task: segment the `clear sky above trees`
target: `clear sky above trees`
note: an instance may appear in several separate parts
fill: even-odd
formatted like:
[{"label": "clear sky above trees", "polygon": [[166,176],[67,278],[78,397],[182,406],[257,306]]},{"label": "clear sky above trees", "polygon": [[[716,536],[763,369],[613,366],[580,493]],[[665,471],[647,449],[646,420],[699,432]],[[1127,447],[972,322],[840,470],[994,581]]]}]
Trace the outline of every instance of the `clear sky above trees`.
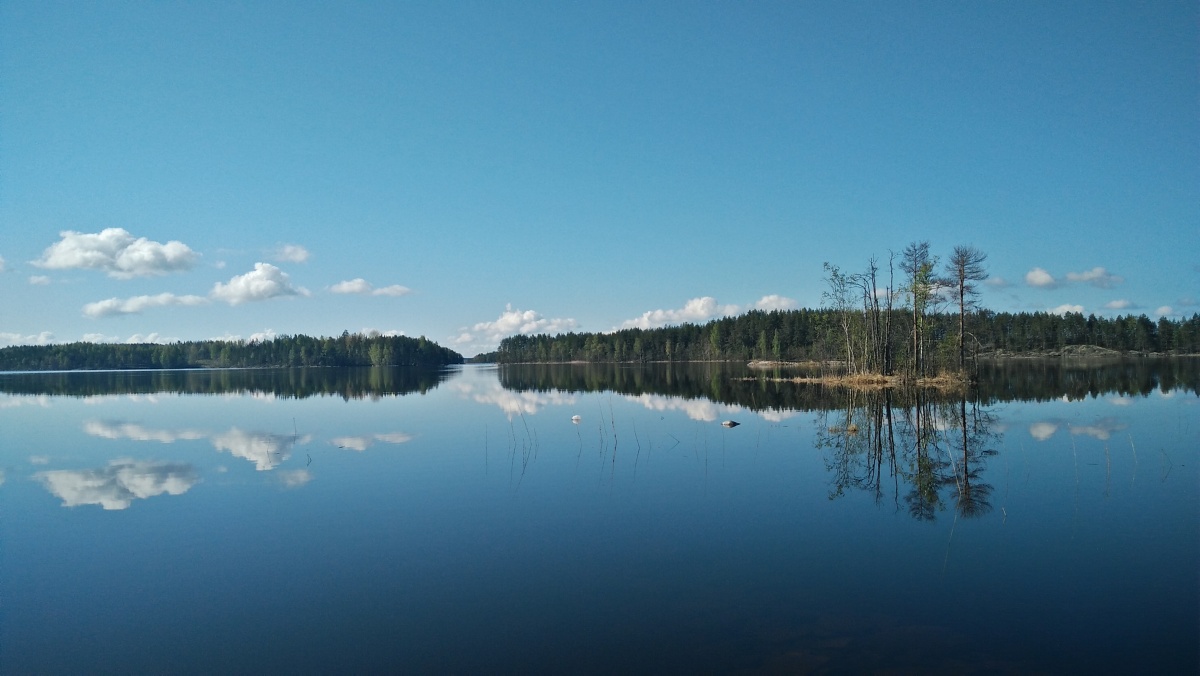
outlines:
[{"label": "clear sky above trees", "polygon": [[820,306],[825,260],[851,271],[924,239],[943,265],[956,245],[975,246],[989,257],[980,302],[993,310],[1184,316],[1200,310],[1200,151],[1198,11],[1196,3],[620,3],[96,3],[0,2],[0,345],[74,341],[187,340],[281,334],[338,335],[344,330],[422,335],[468,355],[494,348],[506,335],[700,322],[741,310]]}]

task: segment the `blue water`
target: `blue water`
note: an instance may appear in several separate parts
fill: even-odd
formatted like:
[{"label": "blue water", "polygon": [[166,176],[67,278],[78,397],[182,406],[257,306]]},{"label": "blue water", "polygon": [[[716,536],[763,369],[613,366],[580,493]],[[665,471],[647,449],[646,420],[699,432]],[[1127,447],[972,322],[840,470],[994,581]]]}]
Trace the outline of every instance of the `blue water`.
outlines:
[{"label": "blue water", "polygon": [[878,464],[858,448],[868,433],[845,434],[844,411],[769,409],[666,394],[504,389],[494,368],[470,366],[422,393],[291,397],[236,390],[220,394],[138,393],[79,396],[0,393],[0,673],[307,673],[400,671],[412,673],[861,673],[1195,673],[1200,666],[1200,480],[1200,398],[1186,391],[988,405],[987,439],[967,463],[976,485],[987,485],[986,506],[970,514],[956,508],[956,429],[943,412],[934,417],[930,458],[943,466],[932,512],[916,519],[908,501],[915,478],[906,439]]}]

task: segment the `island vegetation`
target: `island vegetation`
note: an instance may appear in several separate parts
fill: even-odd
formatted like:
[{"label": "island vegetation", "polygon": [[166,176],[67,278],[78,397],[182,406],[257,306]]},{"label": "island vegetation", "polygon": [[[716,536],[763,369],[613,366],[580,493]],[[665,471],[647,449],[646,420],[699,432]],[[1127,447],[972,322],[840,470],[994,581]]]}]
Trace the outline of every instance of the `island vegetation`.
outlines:
[{"label": "island vegetation", "polygon": [[278,336],[268,340],[213,340],[188,342],[125,344],[81,342],[64,344],[7,347],[0,349],[0,371],[65,370],[152,369],[299,367],[409,366],[416,367],[434,367],[463,363],[463,355],[421,337],[387,336],[376,333],[364,334],[346,332],[337,337]]},{"label": "island vegetation", "polygon": [[1200,313],[1189,318],[1152,320],[1144,314],[1107,317],[1077,313],[997,312],[978,305],[979,283],[987,278],[984,253],[972,247],[956,247],[942,267],[926,242],[917,242],[890,256],[885,269],[872,257],[862,272],[850,273],[826,263],[823,308],[779,311],[753,311],[700,324],[685,324],[653,329],[625,329],[609,332],[511,336],[502,340],[498,350],[473,359],[503,363],[754,361],[769,365],[808,363],[821,370],[816,379],[856,379],[859,383],[933,380],[939,377],[963,381],[975,373],[981,360],[1018,356],[1153,354],[1173,355],[1200,354]]}]

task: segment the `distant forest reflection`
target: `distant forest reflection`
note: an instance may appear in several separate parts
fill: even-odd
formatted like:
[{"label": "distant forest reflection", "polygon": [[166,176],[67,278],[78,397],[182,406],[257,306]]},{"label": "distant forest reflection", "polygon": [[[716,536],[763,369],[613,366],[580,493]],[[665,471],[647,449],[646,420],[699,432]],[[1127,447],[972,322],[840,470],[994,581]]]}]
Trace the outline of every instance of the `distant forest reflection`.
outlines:
[{"label": "distant forest reflection", "polygon": [[[165,393],[184,394],[252,394],[301,399],[316,396],[337,396],[346,400],[425,393],[458,373],[461,367],[430,369],[395,367],[351,367],[341,368],[214,369],[0,373],[0,392],[17,395],[88,396]],[[512,364],[496,366],[501,387],[514,391],[612,392],[635,396],[646,394],[710,400],[715,403],[740,406],[754,411],[775,410],[815,411],[838,408],[845,392],[835,388],[788,381],[799,372],[790,369],[758,370],[733,362],[633,364],[607,363],[567,364]],[[1200,357],[1152,358],[1145,357],[1093,361],[1013,359],[980,363],[978,384],[967,394],[967,400],[980,405],[1011,401],[1045,401],[1062,398],[1075,399],[1105,395],[1145,396],[1155,391],[1182,390],[1200,396]],[[892,406],[912,408],[918,393],[897,390],[889,394]]]},{"label": "distant forest reflection", "polygon": [[347,400],[424,393],[436,387],[455,373],[457,369],[427,369],[396,367],[348,367],[342,368],[198,369],[179,370],[91,371],[0,373],[0,392],[12,394],[86,397],[95,396],[167,393],[197,395],[251,394],[300,399],[317,396],[336,396]]},{"label": "distant forest reflection", "polygon": [[[791,382],[786,379],[800,373],[791,369],[753,370],[739,363],[713,362],[705,363],[665,363],[634,366],[610,363],[502,365],[498,371],[502,387],[513,390],[588,392],[609,391],[632,396],[652,394],[690,398],[706,398],[714,402],[745,407],[756,411],[785,409],[811,411],[837,408],[845,390],[816,384]],[[1115,360],[1047,360],[1017,359],[980,363],[978,384],[968,393],[968,399],[983,404],[1013,401],[1044,401],[1063,398],[1076,399],[1102,395],[1145,396],[1157,390],[1165,392],[1178,389],[1200,395],[1200,358],[1132,358]],[[890,396],[894,405],[908,407],[915,405],[916,392],[896,389]]]}]

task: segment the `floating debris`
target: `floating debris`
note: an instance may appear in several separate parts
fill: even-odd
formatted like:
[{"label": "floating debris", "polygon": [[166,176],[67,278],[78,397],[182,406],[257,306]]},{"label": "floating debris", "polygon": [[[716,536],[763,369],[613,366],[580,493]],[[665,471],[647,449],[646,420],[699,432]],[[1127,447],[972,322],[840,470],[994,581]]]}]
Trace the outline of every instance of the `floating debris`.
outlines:
[{"label": "floating debris", "polygon": [[575,415],[571,417],[571,422],[574,424],[579,424],[581,421],[581,416],[579,415]]},{"label": "floating debris", "polygon": [[732,428],[740,425],[740,423],[732,420],[728,420],[721,423],[721,425],[728,428]]}]

